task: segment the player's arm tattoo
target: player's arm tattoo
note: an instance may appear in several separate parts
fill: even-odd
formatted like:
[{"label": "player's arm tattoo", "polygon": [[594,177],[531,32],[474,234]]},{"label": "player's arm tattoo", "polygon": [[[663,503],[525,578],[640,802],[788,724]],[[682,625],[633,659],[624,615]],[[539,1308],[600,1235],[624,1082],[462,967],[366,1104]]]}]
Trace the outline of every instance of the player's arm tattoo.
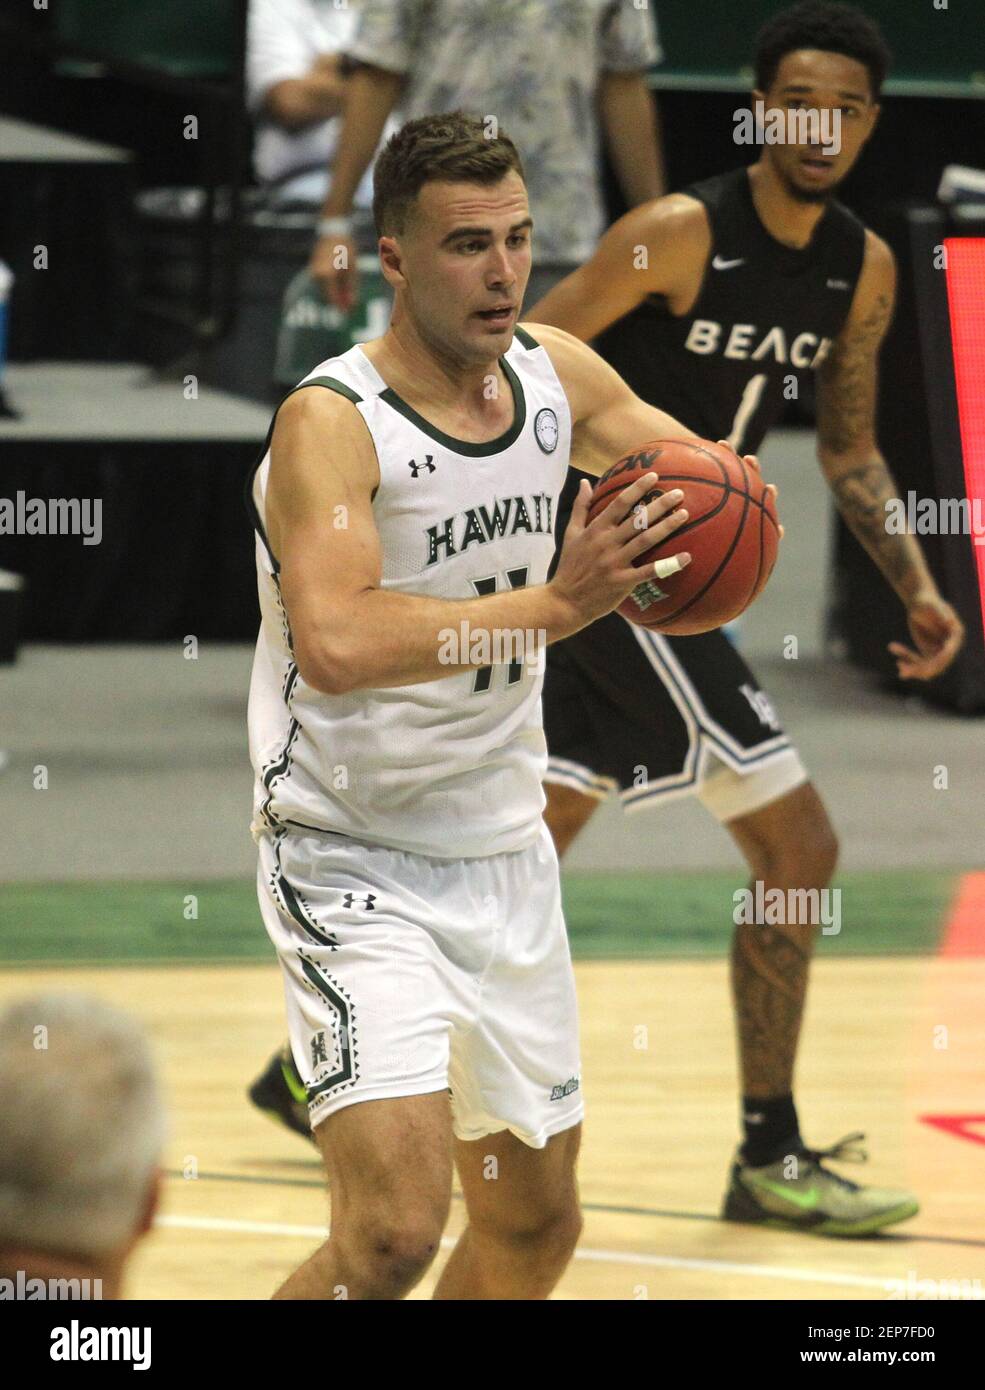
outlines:
[{"label": "player's arm tattoo", "polygon": [[837,505],[847,524],[891,585],[902,597],[918,585],[924,574],[922,558],[913,538],[906,534],[889,532],[886,527],[886,501],[897,496],[895,484],[881,456],[875,455],[870,461],[828,478]]},{"label": "player's arm tattoo", "polygon": [[827,358],[819,368],[817,386],[818,437],[822,455],[841,457],[867,453],[874,444],[874,429],[878,351],[892,312],[892,298],[888,292],[879,295],[866,316],[836,339]]},{"label": "player's arm tattoo", "polygon": [[793,936],[771,926],[750,924],[738,927],[733,938],[731,957],[732,986],[735,1003],[742,1083],[744,1094],[781,1095],[791,1090],[796,1049],[803,1013],[810,953],[806,940],[802,946]]},{"label": "player's arm tattoo", "polygon": [[819,371],[817,385],[818,446],[822,468],[843,518],[891,585],[904,600],[927,579],[927,571],[920,549],[913,536],[888,532],[886,502],[898,496],[896,485],[875,442],[875,414],[878,350],[893,308],[890,294],[880,294],[866,317],[836,344]]}]

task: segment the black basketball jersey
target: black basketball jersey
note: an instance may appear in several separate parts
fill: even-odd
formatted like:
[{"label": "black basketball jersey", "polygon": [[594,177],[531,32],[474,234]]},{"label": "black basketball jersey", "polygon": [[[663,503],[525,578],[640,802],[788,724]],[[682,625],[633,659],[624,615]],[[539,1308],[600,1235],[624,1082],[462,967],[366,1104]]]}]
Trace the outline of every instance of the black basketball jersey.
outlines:
[{"label": "black basketball jersey", "polygon": [[[738,453],[754,453],[794,392],[788,386],[795,378],[797,395],[809,373],[819,366],[847,318],[864,256],[865,226],[838,201],[829,202],[809,244],[800,250],[784,246],[768,233],[756,212],[746,167],[699,182],[682,191],[704,203],[711,228],[711,245],[699,294],[687,314],[674,316],[661,295],[652,295],[599,336],[594,346],[644,401],[663,409],[704,438],[729,440]],[[565,522],[579,481],[570,474],[560,506]]]}]

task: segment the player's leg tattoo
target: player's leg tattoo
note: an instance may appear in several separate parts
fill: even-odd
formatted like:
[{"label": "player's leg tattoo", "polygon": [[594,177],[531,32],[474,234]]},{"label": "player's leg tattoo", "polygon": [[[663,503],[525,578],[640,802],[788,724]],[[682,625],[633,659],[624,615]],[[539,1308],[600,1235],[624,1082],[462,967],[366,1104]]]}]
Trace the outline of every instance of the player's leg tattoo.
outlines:
[{"label": "player's leg tattoo", "polygon": [[[736,927],[730,956],[743,1095],[767,1098],[791,1092],[793,1072],[807,986],[809,963],[817,928],[816,923],[789,923],[778,925],[753,923]],[[771,889],[823,889],[834,871],[838,847],[823,804],[813,786],[805,784],[765,807],[727,824],[753,871],[753,893],[758,882],[765,901]]]},{"label": "player's leg tattoo", "polygon": [[813,928],[778,928],[770,925],[750,924],[737,927],[732,941],[731,974],[742,1075],[742,1087],[744,1095],[768,1097],[791,1092],[794,1062],[805,1001]]}]

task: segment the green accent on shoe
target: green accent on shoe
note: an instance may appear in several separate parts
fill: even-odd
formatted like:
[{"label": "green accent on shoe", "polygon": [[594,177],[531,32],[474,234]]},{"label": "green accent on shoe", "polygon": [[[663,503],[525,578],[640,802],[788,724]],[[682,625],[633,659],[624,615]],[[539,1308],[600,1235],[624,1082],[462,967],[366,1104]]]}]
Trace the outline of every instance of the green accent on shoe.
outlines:
[{"label": "green accent on shoe", "polygon": [[291,1065],[290,1052],[284,1047],[272,1056],[265,1070],[259,1075],[248,1089],[248,1095],[251,1102],[269,1118],[305,1138],[312,1139],[306,1102],[293,1099],[288,1069]]},{"label": "green accent on shoe", "polygon": [[820,1194],[817,1188],[811,1188],[802,1193],[785,1186],[767,1179],[753,1179],[751,1184],[765,1188],[781,1198],[792,1203],[801,1209],[810,1210],[818,1206],[820,1199]]},{"label": "green accent on shoe", "polygon": [[293,1099],[298,1103],[307,1104],[307,1094],[305,1086],[298,1076],[292,1062],[282,1058],[280,1063],[281,1073]]}]

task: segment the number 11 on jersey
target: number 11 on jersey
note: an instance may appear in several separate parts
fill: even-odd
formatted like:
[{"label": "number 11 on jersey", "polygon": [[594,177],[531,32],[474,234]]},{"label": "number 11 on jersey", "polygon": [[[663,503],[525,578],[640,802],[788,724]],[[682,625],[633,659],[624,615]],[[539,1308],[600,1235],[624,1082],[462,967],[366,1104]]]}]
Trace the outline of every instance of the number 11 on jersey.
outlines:
[{"label": "number 11 on jersey", "polygon": [[[477,670],[473,685],[473,693],[481,693],[490,690],[494,667],[484,665]],[[497,576],[492,576],[470,581],[479,597],[497,592],[498,586]],[[528,569],[524,566],[506,571],[506,575],[510,589],[517,589],[527,586]],[[521,679],[523,674],[523,661],[511,661],[508,666],[507,685],[513,685]]]}]

